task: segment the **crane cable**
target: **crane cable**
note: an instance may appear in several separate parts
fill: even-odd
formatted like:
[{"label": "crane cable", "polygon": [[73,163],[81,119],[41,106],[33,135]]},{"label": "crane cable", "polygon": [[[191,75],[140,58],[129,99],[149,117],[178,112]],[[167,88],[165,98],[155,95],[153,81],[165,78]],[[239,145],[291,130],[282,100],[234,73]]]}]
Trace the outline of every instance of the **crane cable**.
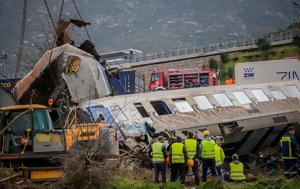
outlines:
[{"label": "crane cable", "polygon": [[[73,3],[77,12],[79,17],[80,17],[81,20],[83,20],[78,8],[76,3],[75,0],[72,0]],[[92,42],[90,35],[85,25],[84,28],[88,37],[91,42]]]},{"label": "crane cable", "polygon": [[53,18],[48,5],[47,0],[44,0],[44,3],[47,10],[48,15],[51,21],[53,27],[56,33],[57,31]]},{"label": "crane cable", "polygon": [[23,50],[24,39],[26,23],[27,7],[27,0],[24,0],[23,8],[22,23],[21,35],[19,47],[18,53],[17,62],[15,73],[15,78],[18,78],[20,69],[22,56]]},{"label": "crane cable", "polygon": [[[57,34],[57,30],[55,29],[55,31],[53,40],[51,48],[48,62],[49,68],[51,75],[51,77],[54,83],[57,84],[58,82],[50,65],[51,61],[52,53],[52,51],[54,47],[55,41],[56,43]],[[54,27],[54,29],[55,27],[51,13],[46,0],[44,1],[47,11],[52,23],[53,23]],[[59,14],[58,20],[60,20],[63,10],[64,4],[64,0],[62,0],[62,2]]]}]

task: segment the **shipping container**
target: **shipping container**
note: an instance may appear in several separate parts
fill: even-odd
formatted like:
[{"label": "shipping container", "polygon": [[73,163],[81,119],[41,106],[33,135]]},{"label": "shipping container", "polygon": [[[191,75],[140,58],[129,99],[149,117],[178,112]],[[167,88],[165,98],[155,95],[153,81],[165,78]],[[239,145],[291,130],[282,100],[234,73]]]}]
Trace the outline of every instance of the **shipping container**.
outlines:
[{"label": "shipping container", "polygon": [[111,80],[111,85],[113,89],[114,89],[117,94],[117,95],[134,94],[136,90],[135,79],[135,71],[120,71],[117,76],[113,77]]},{"label": "shipping container", "polygon": [[264,61],[252,62],[240,63],[236,64],[235,69],[235,83],[238,84],[250,84],[281,81],[292,80],[299,80],[300,76],[300,61],[297,59],[281,59],[279,60],[274,60]]}]

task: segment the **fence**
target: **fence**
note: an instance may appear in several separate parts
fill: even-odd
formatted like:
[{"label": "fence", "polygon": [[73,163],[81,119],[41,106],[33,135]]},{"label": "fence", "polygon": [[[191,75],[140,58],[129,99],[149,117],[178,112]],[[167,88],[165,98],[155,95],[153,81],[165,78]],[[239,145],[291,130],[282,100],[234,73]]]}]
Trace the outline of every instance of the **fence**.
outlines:
[{"label": "fence", "polygon": [[178,56],[196,54],[203,54],[216,51],[224,51],[232,49],[233,50],[247,49],[255,48],[257,43],[258,39],[263,38],[270,42],[271,45],[280,44],[285,44],[290,43],[295,35],[295,32],[293,32],[293,29],[289,29],[289,30],[264,34],[253,36],[245,37],[238,39],[224,41],[220,41],[206,45],[192,46],[174,49],[164,51],[146,52],[139,54],[133,55],[129,55],[125,58],[120,60],[121,59],[111,62],[110,61],[110,65],[115,65],[127,63],[132,63],[156,59],[173,57]]}]

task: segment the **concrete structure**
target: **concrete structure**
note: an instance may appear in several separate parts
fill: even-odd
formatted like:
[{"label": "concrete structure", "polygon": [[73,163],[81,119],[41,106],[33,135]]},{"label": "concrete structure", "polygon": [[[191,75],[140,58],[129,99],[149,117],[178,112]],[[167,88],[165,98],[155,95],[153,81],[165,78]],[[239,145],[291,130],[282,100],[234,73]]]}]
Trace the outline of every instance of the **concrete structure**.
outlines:
[{"label": "concrete structure", "polygon": [[[221,41],[207,45],[197,46],[193,46],[184,48],[158,52],[144,53],[129,60],[125,59],[119,62],[114,62],[114,64],[110,64],[110,67],[115,68],[122,70],[126,70],[135,71],[136,78],[141,78],[145,81],[137,81],[141,79],[137,79],[135,83],[144,83],[139,88],[145,87],[147,91],[150,79],[150,76],[153,71],[166,71],[169,69],[202,68],[203,64],[207,64],[209,59],[213,58],[220,61],[220,54],[234,52],[245,51],[257,48],[256,43],[259,38],[266,38],[266,40],[270,41],[271,46],[283,45],[291,43],[295,34],[295,32],[291,30],[286,30],[288,31],[277,32],[245,38],[228,41]],[[143,92],[141,91],[135,91],[138,92]]]}]

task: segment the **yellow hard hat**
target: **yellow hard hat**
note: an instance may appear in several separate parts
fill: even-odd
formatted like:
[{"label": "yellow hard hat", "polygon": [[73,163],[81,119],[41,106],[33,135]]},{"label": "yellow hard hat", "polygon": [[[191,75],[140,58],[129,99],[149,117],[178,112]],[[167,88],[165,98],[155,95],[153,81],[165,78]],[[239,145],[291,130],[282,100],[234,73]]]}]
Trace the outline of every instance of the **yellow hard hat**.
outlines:
[{"label": "yellow hard hat", "polygon": [[192,159],[188,159],[186,164],[187,164],[188,167],[193,167],[194,165],[194,160]]},{"label": "yellow hard hat", "polygon": [[210,134],[208,130],[205,130],[203,133],[204,136],[208,136]]}]

